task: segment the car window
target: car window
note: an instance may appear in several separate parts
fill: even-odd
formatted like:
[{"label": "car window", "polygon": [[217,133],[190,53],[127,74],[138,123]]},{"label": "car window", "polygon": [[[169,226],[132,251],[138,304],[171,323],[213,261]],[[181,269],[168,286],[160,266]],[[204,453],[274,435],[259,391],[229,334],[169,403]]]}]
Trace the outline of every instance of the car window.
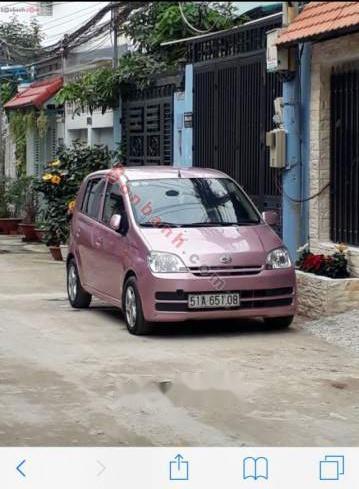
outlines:
[{"label": "car window", "polygon": [[118,183],[112,184],[109,183],[106,190],[104,206],[102,220],[105,224],[109,224],[110,220],[113,215],[118,214],[123,215],[125,211],[124,203],[119,187]]},{"label": "car window", "polygon": [[140,205],[132,203],[133,212],[137,223],[145,225],[164,223],[177,226],[210,225],[217,226],[239,224],[255,224],[259,222],[259,215],[240,188],[230,178],[220,178],[186,178],[147,180],[138,180],[127,183],[131,194],[136,196],[135,202],[140,202]]},{"label": "car window", "polygon": [[90,217],[97,219],[98,217],[101,200],[103,193],[105,182],[103,179],[98,178],[90,180],[87,186],[82,208],[82,211]]}]

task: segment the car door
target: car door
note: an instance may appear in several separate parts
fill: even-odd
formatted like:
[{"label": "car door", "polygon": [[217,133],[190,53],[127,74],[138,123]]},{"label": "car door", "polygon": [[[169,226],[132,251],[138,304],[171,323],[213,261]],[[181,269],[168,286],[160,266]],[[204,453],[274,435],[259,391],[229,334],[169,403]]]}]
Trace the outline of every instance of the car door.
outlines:
[{"label": "car door", "polygon": [[75,233],[75,238],[77,243],[83,284],[96,288],[96,278],[98,274],[98,265],[95,258],[96,254],[96,246],[95,237],[99,219],[99,213],[103,197],[105,185],[105,181],[103,177],[93,177],[88,181],[80,213],[79,211]]},{"label": "car door", "polygon": [[[99,223],[95,230],[95,258],[97,265],[97,281],[100,291],[110,297],[117,300],[121,300],[121,286],[124,276],[126,260],[128,256],[128,240],[127,236],[128,220],[125,209],[123,197],[118,183],[112,183],[108,182],[103,201],[103,206]],[[113,230],[110,226],[111,217],[115,214],[120,214],[122,218],[121,227],[119,231]]]}]

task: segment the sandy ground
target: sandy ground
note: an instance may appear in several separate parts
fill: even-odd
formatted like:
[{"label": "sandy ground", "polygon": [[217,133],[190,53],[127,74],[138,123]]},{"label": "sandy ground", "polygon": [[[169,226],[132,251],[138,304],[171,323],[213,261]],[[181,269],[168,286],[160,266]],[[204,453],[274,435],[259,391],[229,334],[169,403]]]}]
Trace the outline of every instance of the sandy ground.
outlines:
[{"label": "sandy ground", "polygon": [[303,329],[301,319],[288,331],[267,331],[260,322],[246,322],[164,325],[149,337],[135,337],[128,334],[119,311],[97,302],[87,311],[74,311],[66,301],[64,266],[50,260],[46,253],[31,253],[13,246],[14,253],[0,253],[0,445],[113,446],[189,445],[218,446],[264,445],[271,446],[353,446],[359,444],[359,357],[354,351],[327,342]]}]

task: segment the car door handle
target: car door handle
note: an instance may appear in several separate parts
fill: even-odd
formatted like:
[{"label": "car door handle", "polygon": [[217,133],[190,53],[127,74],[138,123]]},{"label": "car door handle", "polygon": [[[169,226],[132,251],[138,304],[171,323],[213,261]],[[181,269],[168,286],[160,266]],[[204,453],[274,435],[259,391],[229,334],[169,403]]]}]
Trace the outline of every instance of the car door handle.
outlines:
[{"label": "car door handle", "polygon": [[95,246],[97,247],[101,247],[103,244],[103,238],[98,237],[98,238],[95,239]]}]

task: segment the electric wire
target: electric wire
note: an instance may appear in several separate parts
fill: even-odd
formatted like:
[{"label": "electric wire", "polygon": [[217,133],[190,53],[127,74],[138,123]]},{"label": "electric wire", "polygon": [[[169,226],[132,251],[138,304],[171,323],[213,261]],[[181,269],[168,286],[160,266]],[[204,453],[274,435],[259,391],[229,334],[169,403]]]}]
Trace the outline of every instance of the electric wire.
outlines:
[{"label": "electric wire", "polygon": [[[98,24],[109,11],[116,8],[118,9],[118,21],[122,22],[126,21],[128,17],[134,9],[140,8],[146,5],[146,2],[112,2],[107,4],[77,29],[71,33],[66,35],[60,40],[48,46],[39,48],[24,48],[2,41],[2,45],[6,47],[8,54],[10,50],[19,56],[22,51],[32,51],[34,56],[35,60],[30,63],[25,64],[25,66],[34,66],[54,59],[58,59],[65,51],[66,53],[98,36],[111,26],[111,21],[105,22],[98,26]],[[20,59],[25,57],[21,54]]]},{"label": "electric wire", "polygon": [[181,16],[183,21],[187,26],[190,29],[194,32],[200,34],[204,34],[208,33],[212,31],[213,27],[207,30],[201,30],[193,26],[186,17],[183,10],[182,6],[182,2],[178,2],[178,4]]},{"label": "electric wire", "polygon": [[298,199],[288,195],[284,189],[283,185],[281,185],[278,176],[278,174],[275,178],[275,183],[277,190],[279,193],[283,193],[287,198],[293,202],[298,203],[304,203],[312,200],[318,197],[329,187],[331,183],[330,181],[326,184],[317,192],[309,197],[303,198]]},{"label": "electric wire", "polygon": [[89,30],[100,21],[107,12],[111,10],[112,4],[108,4],[94,15],[73,32],[67,36],[66,42],[63,40],[58,41],[49,46],[46,46],[38,48],[27,48],[14,45],[6,41],[1,41],[6,45],[13,48],[27,51],[39,52],[40,54],[51,55],[68,45],[83,33]]},{"label": "electric wire", "polygon": [[[65,21],[68,22],[77,16],[78,13],[87,11],[92,14],[96,11],[101,3],[102,2],[98,2],[90,7],[83,8],[62,17],[57,18],[47,22],[48,23],[42,23],[40,24],[41,28],[46,30],[47,31],[51,31],[52,29],[57,27],[63,24],[63,22],[58,22],[64,19],[68,19]],[[51,25],[48,28],[48,26],[51,22]],[[54,24],[52,24],[53,22],[57,22]]]}]

